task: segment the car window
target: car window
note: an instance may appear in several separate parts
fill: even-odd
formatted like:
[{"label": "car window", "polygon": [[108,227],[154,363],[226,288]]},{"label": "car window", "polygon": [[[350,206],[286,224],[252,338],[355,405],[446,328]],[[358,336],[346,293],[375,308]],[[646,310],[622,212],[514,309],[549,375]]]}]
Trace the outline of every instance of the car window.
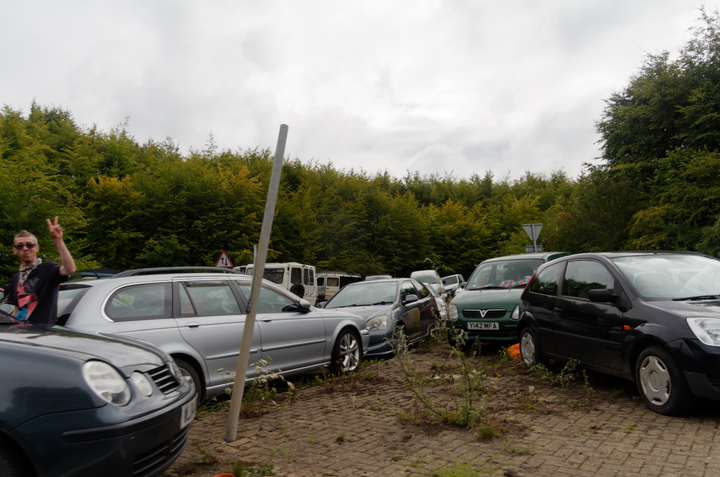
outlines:
[{"label": "car window", "polygon": [[[317,286],[321,287],[324,286],[325,282],[325,277],[318,277],[317,282]],[[328,280],[329,282],[329,279]]]},{"label": "car window", "polygon": [[[263,286],[260,291],[258,308],[254,311],[259,314],[279,313],[298,310],[297,303],[296,301],[277,291]],[[251,284],[238,284],[238,286],[242,292],[249,300],[251,293]]]},{"label": "car window", "polygon": [[290,280],[291,284],[302,284],[302,269],[296,267],[291,269],[291,275]]},{"label": "car window", "polygon": [[418,282],[414,284],[418,294],[418,297],[422,299],[427,297],[431,295],[430,291],[427,289],[431,288],[420,282]]},{"label": "car window", "polygon": [[568,261],[563,282],[563,295],[574,297],[587,299],[590,290],[603,289],[614,290],[614,279],[607,269],[599,262],[586,260]]},{"label": "car window", "polygon": [[[360,282],[346,286],[336,294],[333,297],[325,306],[326,309],[358,306],[369,306],[381,304],[390,304],[395,301],[397,281],[371,281],[369,282]],[[413,294],[415,292],[413,287]]]},{"label": "car window", "polygon": [[443,285],[447,285],[454,284],[458,282],[458,278],[455,276],[449,276],[451,277],[446,277],[442,279],[442,281]]},{"label": "car window", "polygon": [[523,287],[528,283],[535,272],[543,262],[539,259],[514,259],[512,260],[499,260],[480,264],[469,279],[466,289],[470,290],[484,288],[506,288]]},{"label": "car window", "polygon": [[263,274],[263,278],[277,284],[282,284],[284,280],[284,272],[285,274],[284,268],[266,268]]},{"label": "car window", "polygon": [[338,287],[339,285],[339,278],[335,277],[328,277],[327,280],[327,286],[330,287]]},{"label": "car window", "polygon": [[314,286],[314,273],[313,269],[307,268],[305,269],[304,270],[304,283],[305,285]]},{"label": "car window", "polygon": [[561,268],[560,264],[549,267],[543,270],[530,284],[530,292],[549,295],[555,295],[557,291],[557,280],[559,272]]},{"label": "car window", "polygon": [[172,296],[170,283],[153,283],[123,287],[112,294],[105,307],[105,313],[112,319],[118,321],[129,321],[134,320],[163,318],[171,316],[171,310]]},{"label": "car window", "polygon": [[[185,281],[181,282],[187,294],[197,315],[218,315],[239,314],[240,310],[237,301],[230,288],[229,282],[225,280],[202,280],[198,281]],[[181,312],[184,314],[190,311],[186,303],[181,303]],[[182,292],[179,298],[184,299]]]},{"label": "car window", "polygon": [[401,293],[401,301],[404,301],[406,299],[407,295],[413,294],[417,295],[417,291],[411,281],[404,281],[401,286],[400,295]]}]

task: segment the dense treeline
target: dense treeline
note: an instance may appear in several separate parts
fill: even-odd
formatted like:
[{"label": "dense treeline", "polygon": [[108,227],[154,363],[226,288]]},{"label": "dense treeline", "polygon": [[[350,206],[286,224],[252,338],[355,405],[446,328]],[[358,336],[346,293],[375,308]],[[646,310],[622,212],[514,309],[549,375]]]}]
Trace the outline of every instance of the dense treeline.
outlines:
[{"label": "dense treeline", "polygon": [[[107,133],[81,130],[67,111],[33,105],[27,117],[7,107],[2,112],[0,126],[2,170],[0,234],[4,245],[3,272],[9,274],[17,267],[9,250],[13,234],[22,229],[36,231],[43,250],[52,257],[52,245],[44,235],[44,217],[60,214],[68,234],[67,243],[74,254],[95,266],[124,269],[132,267],[213,264],[223,249],[235,263],[249,263],[258,238],[272,162],[269,150],[219,151],[211,144],[204,150],[182,155],[172,142],[136,144],[125,125]],[[447,177],[409,175],[401,180],[387,175],[338,170],[331,165],[308,164],[296,159],[286,161],[270,247],[270,259],[313,263],[320,269],[352,269],[364,274],[383,273],[406,275],[418,268],[438,268],[442,273],[461,272],[468,274],[479,261],[492,255],[521,252],[527,242],[520,224],[540,220],[559,196],[569,196],[573,185],[561,172],[548,178],[528,173],[520,181],[494,180],[491,173],[463,180]]]},{"label": "dense treeline", "polygon": [[[540,221],[546,225],[539,239],[545,248],[572,252],[635,249],[697,250],[720,257],[720,16],[701,10],[702,23],[674,61],[667,54],[651,55],[626,88],[610,97],[597,127],[602,137],[604,165],[589,167],[575,180],[558,171],[548,176],[527,172],[520,179],[496,178],[485,170],[467,179],[410,173],[404,178],[337,169],[332,165],[286,160],[268,259],[316,264],[319,269],[345,269],[367,274],[386,273],[402,276],[421,268],[436,268],[441,274],[462,273],[467,276],[478,262],[493,256],[523,252],[529,241],[520,225]],[[17,263],[10,249],[13,235],[22,228],[37,233],[45,258],[55,258],[43,219],[60,214],[72,253],[92,266],[110,268],[213,264],[223,249],[236,264],[250,263],[258,239],[272,160],[269,150],[219,151],[211,140],[205,149],[182,154],[172,141],[137,143],[125,123],[109,132],[80,128],[68,110],[33,104],[27,116],[6,106],[0,114],[0,278],[16,271]]]}]

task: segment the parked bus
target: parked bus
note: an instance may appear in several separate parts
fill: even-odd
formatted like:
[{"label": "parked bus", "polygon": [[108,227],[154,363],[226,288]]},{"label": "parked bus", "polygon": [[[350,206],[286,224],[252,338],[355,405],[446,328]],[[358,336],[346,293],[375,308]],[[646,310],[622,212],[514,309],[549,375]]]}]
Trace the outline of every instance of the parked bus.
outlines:
[{"label": "parked bus", "polygon": [[317,276],[318,301],[321,302],[329,300],[333,296],[342,288],[347,284],[356,282],[362,280],[362,275],[349,271],[345,272],[331,271],[322,271]]}]

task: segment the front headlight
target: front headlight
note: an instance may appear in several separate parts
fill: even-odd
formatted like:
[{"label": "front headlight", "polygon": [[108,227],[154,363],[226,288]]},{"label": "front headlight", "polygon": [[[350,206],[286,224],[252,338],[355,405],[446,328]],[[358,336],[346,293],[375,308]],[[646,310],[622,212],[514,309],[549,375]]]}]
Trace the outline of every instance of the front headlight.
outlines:
[{"label": "front headlight", "polygon": [[519,305],[515,307],[511,315],[511,319],[516,320],[516,321],[519,320]]},{"label": "front headlight", "polygon": [[710,346],[720,346],[720,319],[706,318],[687,318],[686,320],[690,328],[698,339],[703,343]]},{"label": "front headlight", "polygon": [[368,331],[382,330],[387,329],[388,317],[386,316],[378,316],[367,321],[366,327]]},{"label": "front headlight", "polygon": [[106,363],[98,361],[88,361],[83,366],[82,372],[87,383],[94,392],[100,397],[109,403],[120,406],[124,406],[129,402],[131,395],[130,389],[125,380],[114,368]]},{"label": "front headlight", "polygon": [[450,304],[447,308],[448,315],[448,319],[452,321],[456,321],[458,318],[458,313],[456,305]]},{"label": "front headlight", "polygon": [[131,380],[137,388],[140,393],[146,396],[150,396],[153,391],[153,387],[151,383],[147,377],[143,374],[136,371],[131,376]]}]

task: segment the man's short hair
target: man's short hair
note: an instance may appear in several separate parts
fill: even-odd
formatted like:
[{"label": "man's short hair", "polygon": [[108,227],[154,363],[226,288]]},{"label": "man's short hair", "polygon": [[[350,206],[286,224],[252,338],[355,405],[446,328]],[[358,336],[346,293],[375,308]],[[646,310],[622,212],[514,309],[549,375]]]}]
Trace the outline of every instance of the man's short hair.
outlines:
[{"label": "man's short hair", "polygon": [[14,238],[14,239],[26,237],[32,237],[35,243],[37,244],[38,242],[36,237],[31,233],[25,230],[21,230]]}]

